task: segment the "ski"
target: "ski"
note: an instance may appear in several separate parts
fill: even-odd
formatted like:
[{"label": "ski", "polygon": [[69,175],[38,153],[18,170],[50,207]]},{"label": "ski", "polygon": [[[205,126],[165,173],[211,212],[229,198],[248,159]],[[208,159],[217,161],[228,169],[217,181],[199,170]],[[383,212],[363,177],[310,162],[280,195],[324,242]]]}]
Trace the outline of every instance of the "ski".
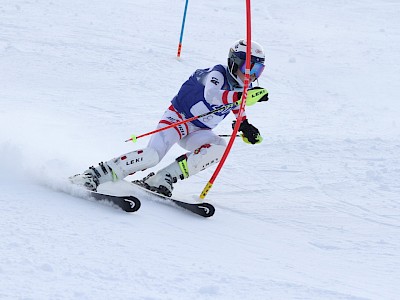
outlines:
[{"label": "ski", "polygon": [[112,204],[117,206],[126,212],[134,212],[140,209],[141,203],[139,199],[133,196],[117,196],[106,194],[90,191],[89,192],[89,197],[97,201],[106,201],[111,203]]},{"label": "ski", "polygon": [[214,215],[215,211],[215,207],[209,203],[204,202],[200,203],[190,203],[175,199],[171,197],[169,197],[147,189],[139,184],[135,182],[131,182],[134,186],[138,187],[142,190],[159,198],[170,202],[175,204],[175,205],[200,216],[205,217],[210,217]]}]

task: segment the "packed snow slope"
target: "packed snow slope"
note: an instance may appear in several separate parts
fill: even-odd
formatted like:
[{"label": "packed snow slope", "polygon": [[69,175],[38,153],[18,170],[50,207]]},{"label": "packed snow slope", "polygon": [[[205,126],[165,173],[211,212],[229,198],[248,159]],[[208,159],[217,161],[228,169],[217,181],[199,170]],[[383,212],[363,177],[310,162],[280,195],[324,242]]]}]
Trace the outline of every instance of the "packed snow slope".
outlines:
[{"label": "packed snow slope", "polygon": [[[393,0],[340,1],[252,0],[252,38],[263,45],[267,54],[266,69],[258,84],[269,89],[270,101],[247,108],[248,119],[262,132],[264,143],[254,146],[236,141],[226,163],[207,198],[217,209],[215,217],[204,219],[142,196],[142,208],[136,214],[127,214],[105,205],[81,199],[58,191],[67,177],[85,170],[89,166],[147,145],[148,138],[135,144],[123,142],[132,135],[153,130],[181,84],[196,69],[226,62],[228,50],[235,40],[245,37],[245,1],[233,0],[209,1],[189,1],[181,62],[175,59],[185,0],[149,1],[1,0],[0,8],[0,299],[357,299],[399,299],[400,257],[400,98],[399,85],[400,63],[400,2]],[[210,169],[176,185],[175,196],[194,202],[214,171]],[[167,164],[185,151],[176,145],[155,170]],[[215,130],[218,134],[229,134],[233,115]],[[102,190],[118,192],[122,184],[103,185]],[[128,179],[140,179],[148,172],[139,172]]]}]

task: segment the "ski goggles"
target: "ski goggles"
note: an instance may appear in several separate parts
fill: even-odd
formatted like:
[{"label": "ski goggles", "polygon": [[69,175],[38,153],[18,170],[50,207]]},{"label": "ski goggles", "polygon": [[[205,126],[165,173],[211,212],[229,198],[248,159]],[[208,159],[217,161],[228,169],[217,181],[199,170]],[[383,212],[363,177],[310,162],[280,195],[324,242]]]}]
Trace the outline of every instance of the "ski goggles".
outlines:
[{"label": "ski goggles", "polygon": [[[257,78],[261,75],[265,67],[265,65],[261,63],[255,62],[254,63],[252,62],[250,66],[250,75],[253,75],[253,73],[256,77]],[[240,68],[240,70],[244,75],[245,73],[246,67],[246,63],[245,60]]]}]

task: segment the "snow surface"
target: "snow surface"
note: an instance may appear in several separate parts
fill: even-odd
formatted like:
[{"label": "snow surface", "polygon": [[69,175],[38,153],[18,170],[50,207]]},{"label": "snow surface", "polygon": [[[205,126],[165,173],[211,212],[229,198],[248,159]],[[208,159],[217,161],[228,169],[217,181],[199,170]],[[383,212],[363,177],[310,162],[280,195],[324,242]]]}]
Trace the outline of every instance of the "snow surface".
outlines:
[{"label": "snow surface", "polygon": [[[270,90],[270,101],[247,108],[249,119],[263,133],[264,143],[252,147],[238,140],[207,198],[217,209],[215,217],[204,219],[144,197],[140,212],[130,214],[57,191],[67,176],[83,171],[89,166],[146,145],[146,138],[136,145],[123,142],[132,134],[140,134],[152,130],[181,84],[194,70],[225,62],[229,47],[235,40],[245,37],[245,0],[189,1],[181,62],[175,59],[185,0],[112,1],[44,0],[1,0],[0,8],[0,299],[376,299],[400,299],[400,91],[400,2],[396,0],[352,1],[290,0],[252,1],[253,39],[264,45],[267,55],[267,68],[259,83]],[[176,185],[175,195],[194,202],[214,171],[207,170]],[[176,145],[158,167],[163,167],[184,151]],[[230,133],[231,117],[215,130],[222,134]],[[102,190],[116,191],[125,187],[118,183],[105,185]],[[140,171],[131,180],[147,175]]]}]

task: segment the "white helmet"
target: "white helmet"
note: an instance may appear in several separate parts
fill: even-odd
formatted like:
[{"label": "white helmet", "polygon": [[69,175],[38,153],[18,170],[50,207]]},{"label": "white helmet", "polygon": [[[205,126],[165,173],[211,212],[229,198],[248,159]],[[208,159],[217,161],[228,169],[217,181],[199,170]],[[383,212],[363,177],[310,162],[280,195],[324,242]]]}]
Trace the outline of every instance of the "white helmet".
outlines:
[{"label": "white helmet", "polygon": [[[241,80],[237,76],[237,72],[239,69],[243,73],[245,73],[246,57],[246,40],[237,40],[234,44],[230,49],[228,57],[228,71],[237,82],[242,86],[244,85]],[[255,74],[257,79],[261,74],[264,69],[265,55],[264,51],[261,45],[256,42],[252,41],[251,44],[251,66],[250,75]]]}]

